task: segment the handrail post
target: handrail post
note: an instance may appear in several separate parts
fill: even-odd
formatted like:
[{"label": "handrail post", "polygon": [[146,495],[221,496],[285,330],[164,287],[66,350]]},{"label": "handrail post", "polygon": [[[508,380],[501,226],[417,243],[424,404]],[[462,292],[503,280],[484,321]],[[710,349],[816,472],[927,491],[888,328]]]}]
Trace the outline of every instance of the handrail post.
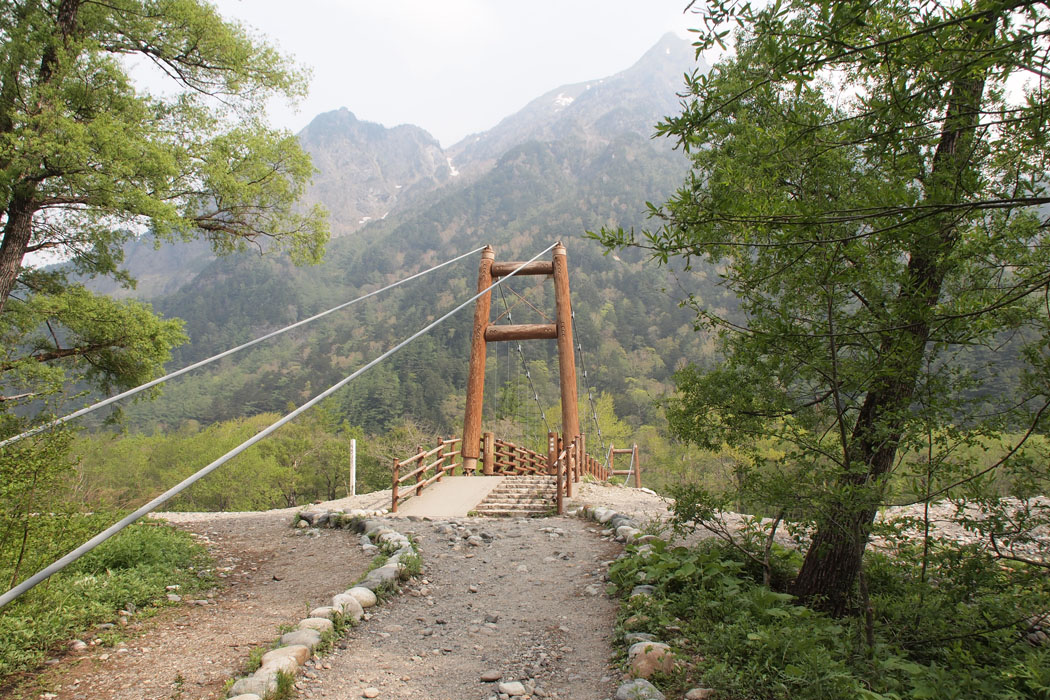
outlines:
[{"label": "handrail post", "polygon": [[494,434],[491,432],[485,432],[483,436],[483,475],[490,476],[494,474],[494,457],[495,447]]},{"label": "handrail post", "polygon": [[547,473],[551,475],[558,473],[558,433],[551,431],[547,433]]},{"label": "handrail post", "polygon": [[417,472],[415,477],[416,481],[416,486],[415,495],[417,496],[421,495],[422,488],[423,488],[421,483],[424,479],[423,472],[418,469],[423,466],[424,459],[422,456],[425,452],[422,446],[417,446],[417,456],[414,461]]},{"label": "handrail post", "polygon": [[582,449],[583,439],[583,434],[578,434],[575,440],[575,459],[574,482],[578,484],[581,480],[582,474],[582,457],[583,453]]},{"label": "handrail post", "polygon": [[391,510],[392,513],[397,513],[398,507],[399,483],[399,470],[400,464],[398,459],[394,457],[393,465],[392,503]]},{"label": "handrail post", "polygon": [[637,444],[633,445],[632,459],[634,463],[635,473],[634,472],[635,482],[635,488],[642,488],[641,479],[641,471],[639,457],[639,452]]},{"label": "handrail post", "polygon": [[[558,458],[560,453],[555,455],[554,465],[556,481],[556,510],[558,515],[564,515],[564,502],[563,479],[564,467],[562,459]],[[552,440],[555,445],[555,450],[558,440]]]},{"label": "handrail post", "polygon": [[589,469],[588,456],[586,452],[586,434],[582,432],[580,434],[579,446],[580,452],[580,463],[581,479],[585,474],[589,473]]},{"label": "handrail post", "polygon": [[443,439],[439,437],[438,440],[438,447],[437,476],[436,481],[441,483],[445,472],[445,443]]},{"label": "handrail post", "polygon": [[580,456],[577,453],[580,447],[580,436],[576,436],[569,445],[566,451],[566,458],[569,464],[567,486],[564,493],[571,499],[576,496],[576,469],[580,469],[580,465],[576,463],[576,458]]}]

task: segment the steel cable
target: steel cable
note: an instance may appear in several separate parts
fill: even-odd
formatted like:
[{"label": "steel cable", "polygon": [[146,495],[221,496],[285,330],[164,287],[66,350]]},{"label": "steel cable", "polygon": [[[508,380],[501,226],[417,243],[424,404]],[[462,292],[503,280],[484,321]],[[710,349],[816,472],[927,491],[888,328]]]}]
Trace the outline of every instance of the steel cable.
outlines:
[{"label": "steel cable", "polygon": [[155,386],[230,355],[340,310],[441,268],[481,251],[482,247],[469,252],[354,299],[331,308],[304,320],[292,324],[193,364],[103,400],[62,417],[48,422],[0,442],[0,448],[57,426]]},{"label": "steel cable", "polygon": [[38,584],[58,572],[134,522],[157,508],[253,445],[259,442],[365,372],[434,328],[482,296],[512,277],[523,267],[553,249],[558,244],[552,244],[507,275],[499,279],[461,304],[321,393],[173,487],[166,491],[110,527],[0,596],[0,609]]}]

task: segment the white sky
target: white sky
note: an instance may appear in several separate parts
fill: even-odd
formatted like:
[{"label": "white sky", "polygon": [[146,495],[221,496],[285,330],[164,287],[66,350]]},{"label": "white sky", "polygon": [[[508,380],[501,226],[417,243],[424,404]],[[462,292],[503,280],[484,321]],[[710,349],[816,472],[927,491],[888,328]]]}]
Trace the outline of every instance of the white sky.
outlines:
[{"label": "white sky", "polygon": [[223,16],[241,21],[313,72],[309,95],[295,112],[280,102],[270,109],[273,124],[298,131],[319,113],[345,106],[359,118],[391,126],[409,122],[430,131],[446,148],[470,133],[486,130],[542,93],[563,84],[604,77],[629,67],[668,30],[689,38],[688,28],[699,24],[699,18],[682,12],[688,0],[543,0],[510,2],[495,0],[215,0]]}]

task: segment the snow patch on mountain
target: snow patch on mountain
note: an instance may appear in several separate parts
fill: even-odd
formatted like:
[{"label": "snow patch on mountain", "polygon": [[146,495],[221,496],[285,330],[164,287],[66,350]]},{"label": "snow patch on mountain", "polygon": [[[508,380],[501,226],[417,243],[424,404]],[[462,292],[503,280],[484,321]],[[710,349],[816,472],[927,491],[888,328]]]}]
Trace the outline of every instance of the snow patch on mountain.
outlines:
[{"label": "snow patch on mountain", "polygon": [[574,98],[563,93],[560,93],[555,97],[554,102],[555,106],[560,109],[566,107],[574,102]]}]

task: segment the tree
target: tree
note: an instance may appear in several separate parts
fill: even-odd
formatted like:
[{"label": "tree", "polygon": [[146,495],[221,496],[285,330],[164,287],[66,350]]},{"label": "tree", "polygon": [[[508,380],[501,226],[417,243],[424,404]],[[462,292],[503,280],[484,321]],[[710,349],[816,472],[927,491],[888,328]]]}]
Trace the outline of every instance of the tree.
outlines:
[{"label": "tree", "polygon": [[[953,458],[955,442],[1014,427],[1025,437],[1042,427],[1048,400],[1046,294],[1050,293],[1050,269],[1038,205],[1050,203],[1046,178],[1050,16],[1043,5],[1028,2],[818,2],[774,2],[756,11],[749,3],[714,2],[704,10],[697,53],[720,43],[738,26],[734,53],[705,74],[688,76],[683,112],[657,127],[691,155],[693,172],[669,202],[650,211],[662,224],[637,236],[633,231],[605,230],[598,235],[607,246],[640,245],[665,264],[673,257],[710,262],[741,305],[738,314],[718,314],[695,303],[700,325],[717,331],[725,363],[708,372],[693,368],[681,373],[668,417],[675,432],[704,446],[747,445],[770,435],[791,448],[783,459],[795,469],[795,489],[783,506],[813,523],[812,539],[792,591],[815,606],[840,615],[849,610],[877,509],[897,487],[895,477],[927,464],[920,500],[959,494],[981,481],[972,466]],[[985,364],[974,362],[973,347],[1026,358],[1025,376],[1004,392],[994,352]],[[996,410],[977,415],[974,391],[991,398]]]},{"label": "tree", "polygon": [[[130,384],[159,369],[171,345],[182,340],[176,324],[159,322],[144,305],[100,300],[69,281],[68,274],[113,276],[132,285],[120,268],[122,243],[147,231],[158,239],[205,237],[220,254],[271,239],[302,261],[318,261],[328,234],[324,212],[317,208],[302,212],[293,208],[313,169],[292,135],[265,127],[262,110],[271,95],[295,97],[304,93],[304,76],[269,46],[249,36],[244,28],[224,20],[203,0],[119,0],[102,4],[83,0],[10,0],[0,3],[0,326],[5,348],[23,350],[21,361],[7,356],[0,367],[5,398],[36,393],[25,381],[30,364],[67,364],[79,357],[101,384]],[[177,89],[169,96],[157,96],[135,84],[128,69],[135,59],[153,67]],[[65,271],[44,271],[27,262],[27,255],[45,252],[68,263]],[[110,319],[85,334],[83,326],[94,322],[95,312]]]}]

